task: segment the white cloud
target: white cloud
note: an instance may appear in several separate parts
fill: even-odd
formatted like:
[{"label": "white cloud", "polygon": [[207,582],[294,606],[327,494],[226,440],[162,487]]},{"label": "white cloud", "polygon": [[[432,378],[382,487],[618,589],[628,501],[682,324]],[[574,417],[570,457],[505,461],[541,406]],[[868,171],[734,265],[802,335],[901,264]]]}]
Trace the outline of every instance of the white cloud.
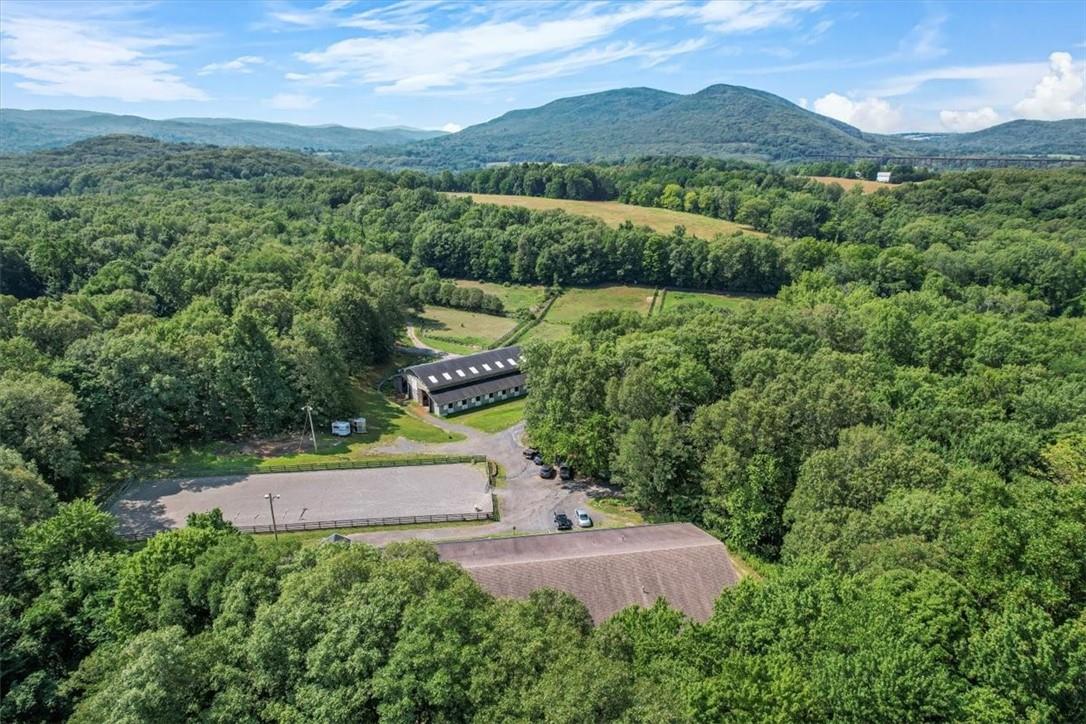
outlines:
[{"label": "white cloud", "polygon": [[807,97],[801,97],[797,99],[797,105],[804,109],[807,109],[809,104]]},{"label": "white cloud", "polygon": [[474,25],[464,25],[432,32],[417,31],[344,39],[321,50],[298,54],[298,58],[324,72],[338,72],[364,83],[375,84],[378,93],[416,93],[467,86],[482,86],[515,83],[559,75],[628,58],[641,58],[650,66],[678,53],[700,48],[704,41],[687,41],[672,48],[632,43],[586,48],[632,22],[672,15],[685,7],[670,3],[648,3],[598,11],[599,6],[591,5],[555,19],[541,19],[532,15],[516,19],[489,19]]},{"label": "white cloud", "polygon": [[444,131],[448,133],[454,133],[458,132],[462,130],[463,126],[459,124],[450,122],[443,125],[440,130]]},{"label": "white cloud", "polygon": [[815,112],[850,124],[865,131],[885,133],[900,130],[903,119],[902,111],[881,98],[872,97],[857,101],[836,93],[832,92],[815,100],[813,106]]},{"label": "white cloud", "polygon": [[266,105],[277,110],[305,110],[313,108],[319,103],[320,99],[306,94],[279,93],[266,101]]},{"label": "white cloud", "polygon": [[898,58],[925,59],[931,59],[945,55],[947,51],[942,43],[943,39],[942,27],[948,18],[944,15],[932,15],[913,27],[908,34],[899,41],[897,54]]},{"label": "white cloud", "polygon": [[723,33],[743,33],[766,29],[771,27],[793,24],[799,14],[820,9],[826,3],[820,0],[780,0],[772,2],[759,2],[752,0],[712,0],[697,9],[697,16],[712,31]]},{"label": "white cloud", "polygon": [[88,19],[76,20],[37,16],[5,16],[0,31],[3,42],[3,72],[25,79],[16,83],[17,87],[38,95],[112,98],[130,102],[153,101],[208,100],[205,92],[186,83],[183,78],[173,73],[175,66],[153,55],[166,47],[190,44],[194,38],[183,36],[155,36],[117,33],[112,27]]},{"label": "white cloud", "polygon": [[945,128],[953,132],[968,132],[980,130],[994,125],[1000,122],[1001,118],[997,111],[989,106],[970,111],[942,110],[939,114],[940,121]]},{"label": "white cloud", "polygon": [[253,65],[260,65],[266,63],[265,59],[259,56],[241,56],[232,60],[219,63],[212,63],[205,66],[198,71],[198,75],[207,75],[219,72],[226,72],[251,73]]},{"label": "white cloud", "polygon": [[1049,56],[1050,70],[1037,84],[1030,95],[1016,104],[1013,109],[1024,117],[1045,120],[1053,120],[1071,117],[1086,117],[1086,98],[1084,94],[1083,68],[1075,68],[1071,54],[1066,52],[1054,52]]}]

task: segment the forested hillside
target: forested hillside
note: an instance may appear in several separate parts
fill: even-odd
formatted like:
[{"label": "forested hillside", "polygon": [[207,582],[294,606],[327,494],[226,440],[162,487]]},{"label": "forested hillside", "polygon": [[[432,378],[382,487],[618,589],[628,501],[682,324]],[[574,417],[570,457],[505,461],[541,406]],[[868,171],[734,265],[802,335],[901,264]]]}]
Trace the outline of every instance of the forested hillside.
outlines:
[{"label": "forested hillside", "polygon": [[186,118],[155,120],[135,116],[70,110],[23,110],[6,108],[0,110],[0,153],[21,153],[64,146],[77,141],[100,136],[128,134],[174,143],[207,144],[226,147],[243,146],[319,151],[357,151],[366,147],[404,143],[440,136],[443,132],[409,128],[361,129],[334,125],[322,126],[302,126],[291,124],[224,118]]},{"label": "forested hillside", "polygon": [[[1,159],[0,237],[0,719],[7,721],[828,721],[1076,721],[1086,706],[1086,180],[1084,172],[1003,170],[951,174],[866,195],[750,164],[658,158],[625,166],[517,167],[457,177],[351,170],[272,150],[215,150],[112,137],[20,160]],[[569,340],[526,344],[528,434],[540,448],[614,484],[650,520],[693,520],[754,561],[763,573],[722,594],[712,619],[697,625],[664,606],[628,611],[595,628],[583,605],[565,595],[541,591],[525,602],[493,599],[427,545],[300,547],[238,534],[213,511],[135,548],[121,543],[113,519],[88,500],[113,469],[184,444],[289,430],[307,400],[320,420],[347,412],[352,377],[385,362],[411,308],[449,295],[443,276],[564,286],[610,281],[775,294],[733,310],[686,307],[649,316],[605,311],[579,320]],[[499,192],[627,200],[743,219],[769,233],[703,239],[549,212],[481,205],[439,192],[478,184]]]},{"label": "forested hillside", "polygon": [[767,160],[794,160],[813,155],[1033,155],[1066,154],[1086,157],[1086,119],[1053,122],[1015,121],[973,133],[884,135],[867,133],[847,124],[807,110],[777,95],[749,88],[718,84],[686,96],[647,88],[627,88],[556,100],[537,108],[517,110],[445,137],[339,155],[343,160],[357,165],[428,170],[464,169],[500,163],[628,161],[643,156],[676,155]]}]

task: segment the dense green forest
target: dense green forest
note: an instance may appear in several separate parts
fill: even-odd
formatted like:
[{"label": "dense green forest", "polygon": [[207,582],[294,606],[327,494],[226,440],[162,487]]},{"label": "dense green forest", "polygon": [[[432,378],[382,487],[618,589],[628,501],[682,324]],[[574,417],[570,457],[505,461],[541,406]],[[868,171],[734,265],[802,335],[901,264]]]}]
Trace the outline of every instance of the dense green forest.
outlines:
[{"label": "dense green forest", "polygon": [[[7,721],[781,721],[1076,721],[1086,704],[1086,174],[1073,171],[989,171],[952,174],[864,196],[753,165],[666,159],[621,166],[515,167],[461,177],[351,170],[281,152],[166,145],[111,137],[28,157],[0,159],[0,719]],[[734,310],[690,309],[648,317],[604,311],[577,322],[570,340],[527,345],[527,423],[534,443],[613,483],[653,520],[692,520],[764,563],[764,574],[723,593],[709,622],[696,625],[665,606],[627,611],[595,628],[580,602],[542,591],[527,601],[494,600],[426,545],[297,547],[240,535],[212,511],[135,549],[116,538],[113,519],[87,499],[110,468],[184,444],[296,427],[294,410],[309,400],[322,418],[348,412],[351,378],[387,361],[409,310],[427,301],[486,309],[497,300],[453,292],[447,277],[568,285],[615,281],[777,294]],[[562,213],[477,205],[438,191],[484,181],[579,198],[680,199],[767,232],[710,239],[603,223]]]}]

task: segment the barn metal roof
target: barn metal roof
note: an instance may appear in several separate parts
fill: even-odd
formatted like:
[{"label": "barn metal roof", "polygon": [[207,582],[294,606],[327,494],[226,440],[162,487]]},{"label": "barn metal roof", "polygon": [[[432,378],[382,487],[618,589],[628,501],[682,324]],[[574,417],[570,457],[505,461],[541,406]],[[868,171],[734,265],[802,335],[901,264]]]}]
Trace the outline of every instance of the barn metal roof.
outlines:
[{"label": "barn metal roof", "polygon": [[696,620],[705,621],[711,616],[715,602],[724,588],[737,584],[739,576],[723,543],[689,523],[679,523],[498,539],[442,543],[436,546],[441,560],[458,562],[481,587],[498,597],[526,598],[534,589],[553,588],[570,593],[586,605],[595,622],[600,623],[629,605],[651,606],[659,597]]},{"label": "barn metal roof", "polygon": [[444,389],[465,384],[470,384],[519,372],[521,363],[521,351],[519,346],[511,346],[440,361],[406,367],[405,372],[418,378],[425,388],[432,393]]},{"label": "barn metal roof", "polygon": [[441,405],[452,403],[478,396],[509,389],[515,386],[525,386],[525,375],[517,374],[495,378],[475,384],[445,390],[430,394],[431,399]]}]

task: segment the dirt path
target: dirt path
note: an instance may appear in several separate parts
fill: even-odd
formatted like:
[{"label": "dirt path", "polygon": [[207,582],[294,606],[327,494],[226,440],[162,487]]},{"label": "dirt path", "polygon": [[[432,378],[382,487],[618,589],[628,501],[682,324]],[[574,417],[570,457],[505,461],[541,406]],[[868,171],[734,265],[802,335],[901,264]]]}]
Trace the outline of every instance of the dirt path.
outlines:
[{"label": "dirt path", "polygon": [[[463,434],[467,439],[451,443],[421,443],[400,438],[388,445],[377,448],[374,452],[450,454],[482,454],[501,465],[506,475],[506,483],[494,491],[498,499],[501,520],[479,526],[438,528],[351,534],[349,538],[378,545],[397,540],[411,539],[440,540],[481,537],[512,532],[545,532],[553,529],[553,513],[557,510],[571,516],[576,507],[586,507],[587,498],[593,494],[608,494],[606,490],[582,481],[543,480],[538,475],[538,468],[522,455],[524,424],[520,423],[506,430],[491,434],[438,417],[426,415],[426,421],[444,430]],[[593,513],[598,523],[606,523],[606,515]]]},{"label": "dirt path", "polygon": [[406,333],[408,338],[413,344],[415,349],[424,352],[437,355],[439,358],[443,359],[459,357],[459,355],[440,350],[424,343],[417,335],[414,325],[408,324],[406,327]]}]

